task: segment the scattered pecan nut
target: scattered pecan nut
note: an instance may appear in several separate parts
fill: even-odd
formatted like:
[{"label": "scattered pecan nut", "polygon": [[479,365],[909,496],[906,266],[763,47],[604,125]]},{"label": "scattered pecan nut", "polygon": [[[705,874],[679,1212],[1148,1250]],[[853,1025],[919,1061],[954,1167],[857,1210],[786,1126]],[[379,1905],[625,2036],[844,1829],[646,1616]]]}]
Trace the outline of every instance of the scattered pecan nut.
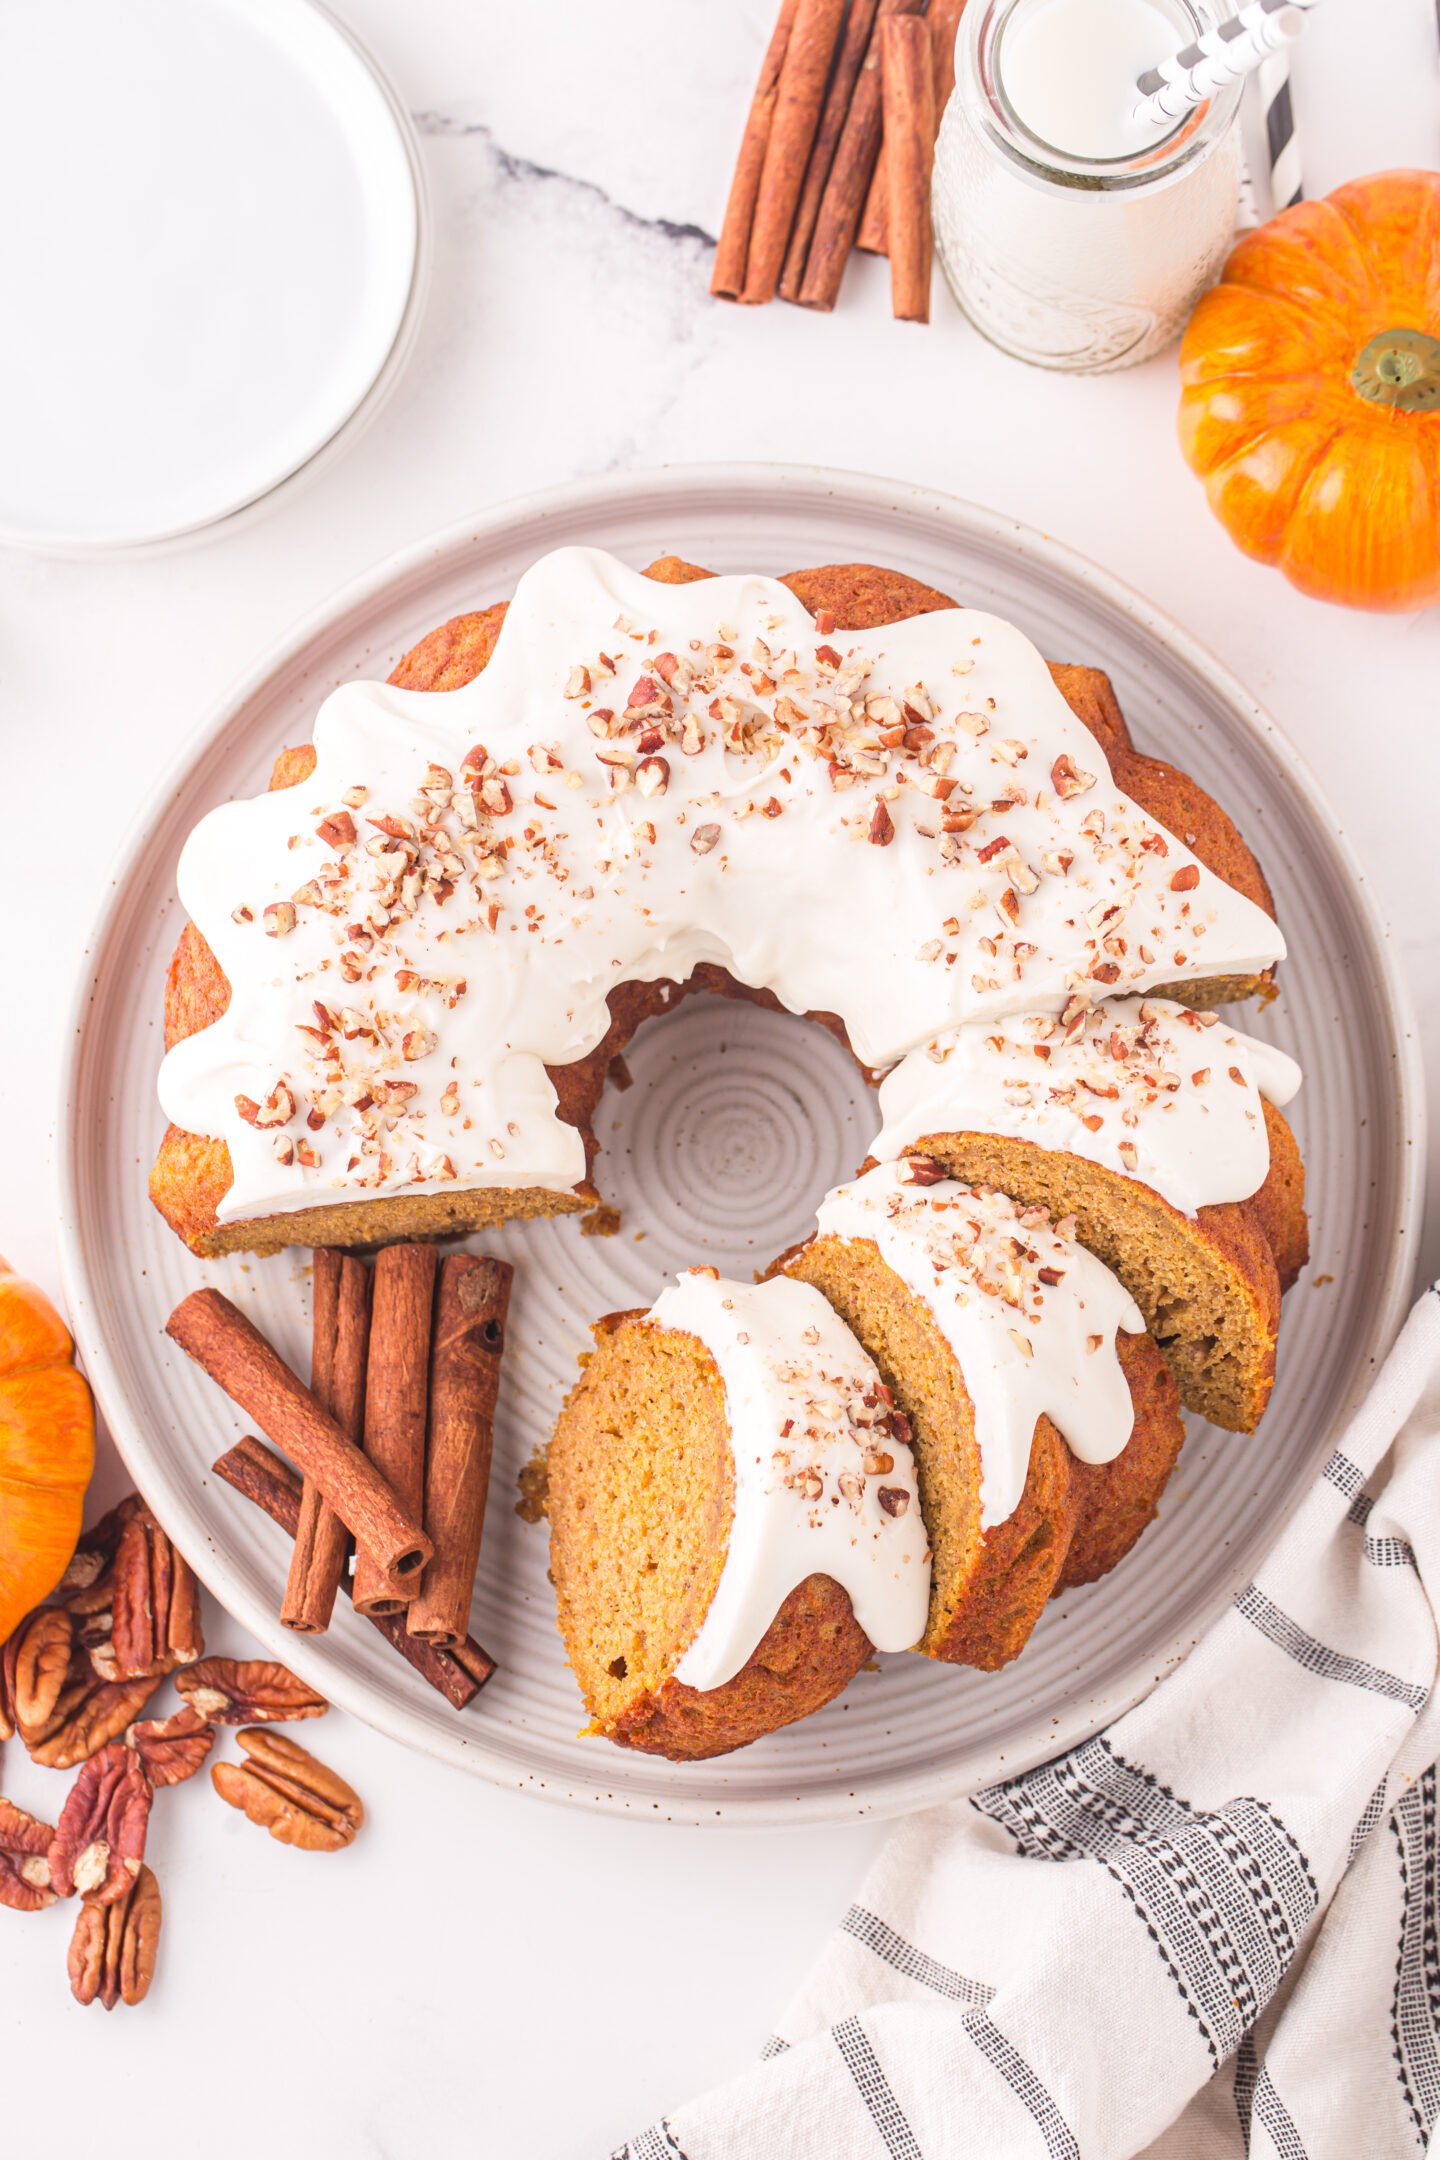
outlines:
[{"label": "scattered pecan nut", "polygon": [[126,1732],[126,1743],[134,1748],[154,1788],[174,1786],[194,1775],[203,1765],[214,1742],[215,1730],[192,1705],[187,1705],[166,1719],[133,1723]]},{"label": "scattered pecan nut", "polygon": [[63,1691],[47,1724],[37,1732],[22,1728],[21,1736],[33,1761],[45,1767],[67,1770],[87,1761],[124,1732],[139,1715],[161,1683],[159,1675],[112,1684],[101,1681],[87,1667],[80,1678],[72,1662],[70,1683]]},{"label": "scattered pecan nut", "polygon": [[193,1663],[203,1655],[198,1588],[193,1572],[147,1509],[139,1509],[125,1522],[115,1550],[112,1631],[113,1671],[103,1672],[103,1678],[126,1679],[172,1671],[177,1665]]},{"label": "scattered pecan nut", "polygon": [[54,1903],[48,1856],[53,1830],[7,1800],[0,1798],[0,1903],[18,1911],[38,1911]]},{"label": "scattered pecan nut", "polygon": [[278,1662],[213,1657],[190,1666],[176,1674],[176,1688],[203,1718],[227,1725],[292,1721],[324,1714],[329,1704]]},{"label": "scattered pecan nut", "polygon": [[72,1650],[73,1624],[69,1613],[59,1606],[41,1607],[27,1617],[16,1631],[11,1687],[13,1714],[17,1727],[35,1730],[45,1725],[54,1711],[68,1677]]},{"label": "scattered pecan nut", "polygon": [[148,1775],[136,1750],[110,1743],[82,1767],[63,1808],[49,1849],[50,1881],[55,1892],[61,1897],[77,1892],[98,1905],[114,1902],[131,1887],[142,1865],[153,1793]]},{"label": "scattered pecan nut", "polygon": [[0,1743],[13,1738],[16,1731],[14,1712],[14,1675],[18,1646],[18,1629],[0,1649]]},{"label": "scattered pecan nut", "polygon": [[86,1901],[80,1908],[68,1955],[68,1969],[73,1996],[84,2006],[100,2000],[108,2012],[119,2002],[132,2006],[144,1999],[154,1975],[162,1913],[160,1891],[152,1869],[143,1865],[118,1899],[105,1906]]},{"label": "scattered pecan nut", "polygon": [[131,1493],[95,1525],[83,1532],[79,1543],[59,1583],[57,1593],[63,1603],[71,1604],[72,1595],[90,1590],[110,1569],[124,1526],[144,1505],[137,1493]]},{"label": "scattered pecan nut", "polygon": [[288,1737],[261,1729],[241,1731],[237,1737],[249,1760],[243,1765],[226,1762],[215,1765],[210,1773],[217,1794],[279,1841],[303,1850],[337,1851],[350,1843],[364,1820],[363,1806],[351,1786]]}]

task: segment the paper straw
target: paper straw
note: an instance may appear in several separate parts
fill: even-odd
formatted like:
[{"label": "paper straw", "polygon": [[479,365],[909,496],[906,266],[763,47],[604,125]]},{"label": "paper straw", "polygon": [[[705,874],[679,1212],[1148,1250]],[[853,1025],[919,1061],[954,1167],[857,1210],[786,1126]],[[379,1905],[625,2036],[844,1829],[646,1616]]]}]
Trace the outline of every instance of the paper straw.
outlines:
[{"label": "paper straw", "polygon": [[1283,49],[1270,54],[1260,63],[1257,78],[1270,170],[1270,195],[1272,211],[1278,212],[1301,201],[1304,194],[1300,145],[1294,119],[1288,55]]},{"label": "paper straw", "polygon": [[1255,0],[1241,12],[1138,77],[1139,102],[1132,113],[1136,124],[1169,125],[1259,65],[1265,58],[1297,35],[1304,22],[1303,9],[1292,0]]}]

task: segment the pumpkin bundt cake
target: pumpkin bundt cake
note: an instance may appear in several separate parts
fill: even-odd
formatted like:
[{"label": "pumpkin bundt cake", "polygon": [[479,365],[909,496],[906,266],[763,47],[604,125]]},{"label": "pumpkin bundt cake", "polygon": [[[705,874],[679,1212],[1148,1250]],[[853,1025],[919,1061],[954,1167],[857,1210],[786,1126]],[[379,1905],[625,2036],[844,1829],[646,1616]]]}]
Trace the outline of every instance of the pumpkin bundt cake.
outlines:
[{"label": "pumpkin bundt cake", "polygon": [[618,1313],[596,1326],[596,1342],[547,1450],[547,1502],[560,1631],[595,1730],[624,1746],[686,1760],[725,1752],[823,1706],[848,1684],[876,1646],[904,1650],[920,1637],[928,1604],[930,1563],[905,1428],[871,1360],[818,1291],[786,1278],[748,1287],[697,1268],[666,1290],[649,1313]]},{"label": "pumpkin bundt cake", "polygon": [[870,1354],[910,1427],[933,1563],[930,1611],[920,1648],[933,1657],[994,1670],[1023,1649],[1050,1596],[1113,1568],[1152,1518],[1183,1441],[1175,1386],[1127,1291],[1075,1237],[1074,1226],[995,1192],[950,1180],[929,1157],[875,1167],[822,1202],[815,1236],[776,1265],[820,1290]]},{"label": "pumpkin bundt cake", "polygon": [[1168,1000],[1114,999],[1066,1023],[1042,1012],[948,1035],[903,1059],[880,1087],[883,1128],[872,1152],[882,1161],[913,1152],[935,1158],[953,1178],[997,1186],[1017,1200],[1075,1220],[1079,1237],[1126,1284],[1175,1374],[1183,1404],[1228,1430],[1253,1432],[1273,1387],[1281,1296],[1308,1257],[1303,1164],[1282,1109],[1300,1086],[1300,1069],[1282,1052]]},{"label": "pumpkin bundt cake", "polygon": [[954,1027],[1045,1005],[1076,1015],[1109,993],[1167,992],[1197,1007],[1267,990],[1283,945],[1262,874],[1227,818],[1184,774],[1135,752],[1105,677],[1085,668],[1049,668],[1018,630],[890,571],[845,565],[773,579],[715,578],[669,558],[645,578],[593,550],[566,549],[536,564],[509,605],[447,624],[402,661],[391,684],[347,683],[322,708],[313,746],[283,754],[270,795],[215,810],[186,844],[179,885],[191,917],[168,978],[162,1099],[172,1119],[151,1183],[154,1201],[198,1254],[451,1234],[499,1220],[592,1206],[590,1119],[609,1066],[639,1022],[690,987],[717,987],[827,1019],[873,1069]]}]

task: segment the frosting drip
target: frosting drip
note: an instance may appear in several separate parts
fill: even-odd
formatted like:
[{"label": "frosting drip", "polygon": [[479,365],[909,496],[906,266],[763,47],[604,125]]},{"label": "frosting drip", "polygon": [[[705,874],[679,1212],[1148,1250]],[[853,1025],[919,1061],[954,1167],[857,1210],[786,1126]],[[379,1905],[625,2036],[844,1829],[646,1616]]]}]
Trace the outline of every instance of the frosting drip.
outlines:
[{"label": "frosting drip", "polygon": [[930,1135],[962,1131],[1000,1135],[1078,1156],[1144,1183],[1189,1217],[1203,1206],[1247,1199],[1264,1184],[1271,1158],[1261,1098],[1282,1109],[1301,1086],[1301,1069],[1285,1052],[1168,1000],[1113,999],[1064,1025],[1056,1015],[1037,1013],[949,1032],[904,1058],[882,1083],[878,1096],[883,1129],[870,1150],[878,1161],[892,1160]]},{"label": "frosting drip", "polygon": [[743,1668],[791,1591],[814,1573],[829,1575],[848,1593],[858,1623],[876,1649],[897,1651],[913,1647],[925,1628],[930,1590],[930,1555],[919,1504],[912,1451],[875,1366],[822,1294],[784,1276],[754,1286],[727,1281],[698,1268],[664,1291],[648,1316],[659,1325],[694,1335],[712,1356],[724,1385],[735,1474],[734,1516],[721,1578],[699,1630],[675,1667],[675,1677],[698,1690],[719,1687]]},{"label": "frosting drip", "polygon": [[776,581],[750,576],[660,586],[598,551],[565,549],[540,560],[520,581],[488,668],[445,696],[353,682],[326,699],[315,728],[316,770],[301,786],[215,809],[192,834],[178,866],[180,895],[232,986],[224,1016],[171,1051],[160,1072],[161,1103],[177,1126],[227,1142],[235,1179],[219,1211],[223,1221],[378,1194],[482,1186],[572,1188],[585,1174],[580,1136],[560,1121],[546,1068],[582,1057],[605,1032],[607,993],[624,980],[683,979],[708,960],[793,1009],[838,1013],[861,1060],[882,1067],[959,1024],[1052,1007],[1072,1015],[1098,997],[1188,976],[1256,972],[1284,955],[1277,926],[1125,797],[1029,640],[997,617],[953,608],[862,633],[838,633]]},{"label": "frosting drip", "polygon": [[1080,1461],[1104,1464],[1121,1454],[1133,1428],[1133,1402],[1116,1350],[1116,1332],[1144,1333],[1144,1319],[1130,1295],[1102,1263],[1076,1242],[1070,1222],[1054,1222],[1042,1208],[1022,1208],[1000,1193],[931,1177],[935,1166],[920,1158],[879,1166],[827,1196],[818,1213],[818,1234],[848,1241],[868,1240],[912,1294],[927,1307],[956,1359],[972,1402],[981,1473],[981,1524],[987,1529],[1010,1518],[1024,1493],[1036,1421],[1048,1415]]}]

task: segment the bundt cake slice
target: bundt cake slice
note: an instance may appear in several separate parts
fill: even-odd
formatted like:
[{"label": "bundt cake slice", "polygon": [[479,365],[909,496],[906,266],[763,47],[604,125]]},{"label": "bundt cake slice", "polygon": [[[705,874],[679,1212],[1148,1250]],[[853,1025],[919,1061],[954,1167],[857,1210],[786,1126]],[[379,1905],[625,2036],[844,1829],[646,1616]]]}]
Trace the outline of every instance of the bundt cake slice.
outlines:
[{"label": "bundt cake slice", "polygon": [[997,1186],[1018,1200],[1074,1219],[1080,1238],[1125,1283],[1175,1374],[1184,1404],[1226,1430],[1254,1431],[1273,1388],[1281,1292],[1293,1282],[1308,1254],[1303,1164],[1282,1108],[1300,1086],[1300,1069],[1283,1053],[1202,1014],[1160,999],[1116,999],[1067,1019],[1044,1013],[954,1032],[905,1058],[880,1087],[883,1129],[872,1150],[880,1161],[915,1152],[938,1161],[953,1178]]},{"label": "bundt cake slice", "polygon": [[930,1610],[919,1648],[932,1657],[992,1671],[1021,1652],[1052,1594],[1109,1571],[1153,1517],[1183,1440],[1175,1386],[1127,1291],[1076,1239],[1073,1226],[998,1193],[953,1181],[930,1159],[909,1158],[875,1167],[821,1204],[816,1235],[776,1265],[819,1290],[868,1350],[911,1429],[923,1512],[933,1553]]},{"label": "bundt cake slice", "polygon": [[595,1343],[546,1452],[546,1490],[559,1626],[594,1729],[621,1745],[683,1760],[724,1753],[822,1707],[845,1687],[876,1647],[908,1649],[924,1627],[931,1574],[910,1446],[874,1365],[819,1292],[796,1280],[742,1286],[701,1267],[681,1277],[647,1313],[620,1313],[598,1324]]}]

